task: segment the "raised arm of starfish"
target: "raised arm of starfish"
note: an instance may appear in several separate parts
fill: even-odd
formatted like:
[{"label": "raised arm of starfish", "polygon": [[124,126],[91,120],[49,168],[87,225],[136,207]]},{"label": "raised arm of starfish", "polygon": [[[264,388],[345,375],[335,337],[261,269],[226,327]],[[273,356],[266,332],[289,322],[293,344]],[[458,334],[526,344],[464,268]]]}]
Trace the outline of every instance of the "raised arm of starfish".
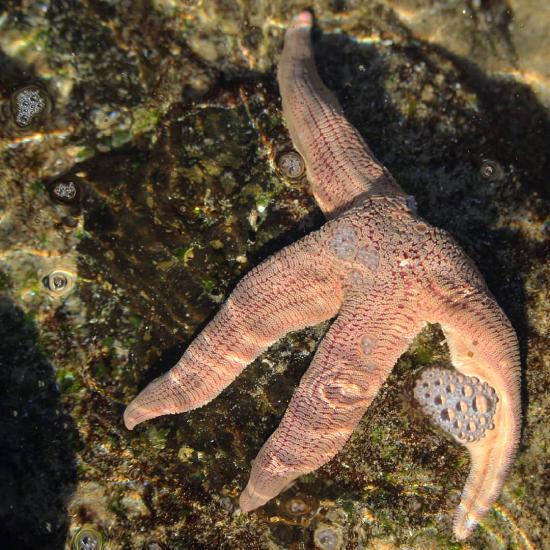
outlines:
[{"label": "raised arm of starfish", "polygon": [[279,494],[291,481],[322,466],[340,450],[402,353],[425,322],[440,322],[446,337],[454,366],[464,375],[475,376],[493,387],[498,398],[493,427],[478,440],[465,443],[471,455],[471,468],[454,524],[455,536],[466,539],[498,496],[515,454],[520,432],[519,358],[517,340],[511,325],[491,295],[477,269],[448,234],[427,224],[409,208],[405,195],[386,169],[378,162],[355,128],[345,118],[338,102],[321,81],[315,67],[310,36],[313,16],[306,11],[295,17],[287,31],[278,74],[285,118],[294,144],[304,158],[315,197],[329,221],[321,229],[277,253],[242,279],[223,307],[169,372],[152,382],[128,406],[123,417],[128,428],[160,415],[179,413],[202,406],[217,396],[248,364],[286,333],[336,317],[295,393],[277,430],[272,434],[255,459],[248,484],[240,498],[241,509],[247,513]]}]

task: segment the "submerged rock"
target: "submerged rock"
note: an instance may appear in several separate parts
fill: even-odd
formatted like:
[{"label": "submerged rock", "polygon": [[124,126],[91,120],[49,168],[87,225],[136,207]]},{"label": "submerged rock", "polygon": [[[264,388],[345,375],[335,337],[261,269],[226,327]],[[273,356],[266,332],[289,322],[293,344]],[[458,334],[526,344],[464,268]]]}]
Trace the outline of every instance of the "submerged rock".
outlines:
[{"label": "submerged rock", "polygon": [[[323,223],[297,160],[283,178],[277,160],[290,148],[281,115],[275,70],[289,7],[259,2],[244,8],[238,3],[156,1],[150,4],[96,2],[88,5],[8,1],[0,9],[0,88],[5,107],[12,91],[31,82],[45,83],[56,100],[46,125],[30,132],[0,134],[0,289],[17,313],[8,318],[24,340],[2,339],[13,357],[2,370],[10,388],[2,430],[13,469],[23,456],[33,466],[5,474],[22,487],[41,481],[35,501],[8,493],[10,536],[20,544],[44,535],[59,545],[87,523],[106,533],[109,547],[224,548],[309,548],[334,545],[452,547],[450,524],[441,520],[441,510],[451,510],[468,470],[465,451],[436,432],[408,405],[419,367],[433,363],[450,366],[442,333],[428,326],[403,358],[341,453],[321,470],[298,480],[276,505],[245,516],[234,507],[253,458],[278,423],[326,325],[288,336],[269,350],[208,406],[184,415],[161,419],[131,434],[120,425],[123,407],[147,382],[170,367],[246,271],[278,249]],[[516,78],[506,36],[519,45],[517,22],[527,19],[524,5],[469,2],[466,16],[457,8],[402,0],[376,3],[320,2],[316,13],[321,31],[314,42],[320,72],[351,120],[431,223],[448,230],[473,258],[518,331],[524,353],[525,392],[528,396],[522,449],[500,502],[469,544],[472,548],[523,544],[547,546],[545,503],[548,494],[545,450],[550,437],[539,419],[550,413],[550,373],[544,365],[545,304],[549,280],[545,258],[550,123],[536,83],[525,77],[540,54],[534,38],[516,52],[522,74]],[[79,204],[58,204],[42,183],[62,180],[66,174],[79,174]],[[76,275],[78,283],[70,293],[56,293],[57,282],[42,279],[58,270]],[[56,198],[73,199],[73,187],[62,187]],[[24,331],[36,325],[36,336]]]}]

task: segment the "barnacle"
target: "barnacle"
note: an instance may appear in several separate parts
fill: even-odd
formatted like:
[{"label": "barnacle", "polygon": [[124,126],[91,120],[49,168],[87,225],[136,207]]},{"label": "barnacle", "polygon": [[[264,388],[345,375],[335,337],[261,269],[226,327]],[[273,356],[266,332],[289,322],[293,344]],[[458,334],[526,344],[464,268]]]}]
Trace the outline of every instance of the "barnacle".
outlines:
[{"label": "barnacle", "polygon": [[480,167],[480,174],[482,178],[491,181],[496,181],[501,179],[504,175],[504,171],[501,165],[497,162],[493,160],[488,159],[484,159]]},{"label": "barnacle", "polygon": [[279,503],[278,514],[270,517],[270,522],[275,523],[283,523],[288,525],[303,526],[307,526],[315,516],[319,508],[319,503],[317,499],[309,495],[303,494],[296,494],[283,499]]},{"label": "barnacle", "polygon": [[31,130],[40,125],[46,118],[52,110],[52,101],[48,93],[42,87],[35,85],[29,85],[17,89],[10,97],[10,112],[12,121],[19,130]]},{"label": "barnacle", "polygon": [[325,550],[338,550],[342,545],[342,536],[340,530],[329,525],[320,523],[314,533],[314,540],[316,547]]},{"label": "barnacle", "polygon": [[70,292],[74,288],[76,276],[72,273],[61,269],[56,269],[51,272],[42,279],[43,285],[52,295],[61,296]]},{"label": "barnacle", "polygon": [[302,178],[306,169],[304,160],[300,154],[293,150],[282,152],[278,157],[276,161],[277,168],[281,176],[292,180],[296,180]]},{"label": "barnacle", "polygon": [[288,513],[292,515],[299,516],[305,515],[309,512],[311,508],[302,498],[298,497],[293,497],[285,502],[285,508]]},{"label": "barnacle", "polygon": [[104,546],[104,539],[101,533],[94,528],[88,525],[84,525],[75,535],[72,540],[71,549],[74,550],[101,550]]},{"label": "barnacle", "polygon": [[72,205],[78,203],[80,199],[80,184],[78,178],[75,177],[65,178],[58,179],[47,184],[47,191],[52,201],[67,205]]},{"label": "barnacle", "polygon": [[487,430],[494,430],[494,416],[498,398],[494,389],[484,382],[475,377],[466,376],[454,371],[439,367],[431,367],[424,370],[416,383],[414,390],[414,395],[424,411],[437,425],[463,443],[482,440]]}]

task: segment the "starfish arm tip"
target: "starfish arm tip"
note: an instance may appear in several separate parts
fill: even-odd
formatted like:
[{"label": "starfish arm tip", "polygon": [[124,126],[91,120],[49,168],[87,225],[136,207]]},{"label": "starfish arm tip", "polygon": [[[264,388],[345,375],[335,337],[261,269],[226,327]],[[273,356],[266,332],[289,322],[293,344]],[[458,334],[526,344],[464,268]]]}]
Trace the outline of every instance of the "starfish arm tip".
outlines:
[{"label": "starfish arm tip", "polygon": [[260,507],[267,502],[268,498],[263,497],[262,495],[255,491],[253,487],[251,487],[249,483],[245,489],[241,494],[239,501],[239,505],[241,512],[248,513]]},{"label": "starfish arm tip", "polygon": [[292,22],[292,28],[312,27],[313,23],[313,17],[312,13],[308,10],[304,10],[299,13],[293,17]]},{"label": "starfish arm tip", "polygon": [[468,514],[465,508],[461,505],[457,508],[457,512],[453,524],[453,532],[457,540],[461,541],[465,540],[470,537],[473,532],[477,526],[479,522]]},{"label": "starfish arm tip", "polygon": [[130,420],[131,419],[126,416],[126,412],[125,411],[123,418],[124,424],[127,430],[132,431],[135,426],[135,423]]},{"label": "starfish arm tip", "polygon": [[[132,430],[139,424],[148,420],[164,415],[180,412],[180,407],[177,406],[177,399],[174,400],[173,389],[170,383],[170,378],[165,375],[163,375],[152,382],[134,398],[126,408],[123,414],[124,424],[128,430]],[[171,392],[167,391],[167,387],[172,388]]]},{"label": "starfish arm tip", "polygon": [[137,401],[139,397],[129,404],[124,413],[123,417],[126,428],[131,431],[138,425],[144,422],[161,416],[173,414],[180,412],[179,410],[173,410],[167,407],[157,407],[145,405],[140,405]]},{"label": "starfish arm tip", "polygon": [[131,431],[136,426],[147,419],[147,414],[140,407],[136,405],[135,400],[127,406],[124,412],[123,417],[124,423],[126,428]]}]

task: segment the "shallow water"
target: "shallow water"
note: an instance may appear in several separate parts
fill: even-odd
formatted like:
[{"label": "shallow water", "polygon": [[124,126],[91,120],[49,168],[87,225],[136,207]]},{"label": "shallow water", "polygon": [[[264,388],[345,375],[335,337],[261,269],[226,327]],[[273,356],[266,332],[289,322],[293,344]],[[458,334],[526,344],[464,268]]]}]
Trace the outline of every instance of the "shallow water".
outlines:
[{"label": "shallow water", "polygon": [[[5,548],[64,548],[89,528],[110,548],[168,549],[451,548],[550,548],[549,475],[550,364],[544,346],[548,328],[548,215],[550,108],[549,9],[543,0],[444,2],[413,0],[316,2],[316,55],[321,76],[338,97],[346,113],[407,193],[415,196],[421,216],[450,232],[473,259],[519,334],[522,356],[525,415],[521,451],[501,497],[468,543],[459,544],[452,538],[451,521],[468,469],[467,453],[427,420],[411,397],[419,368],[449,359],[442,334],[436,325],[425,330],[401,359],[345,448],[325,467],[300,479],[278,498],[248,517],[238,512],[238,495],[246,483],[252,459],[277,424],[327,325],[288,335],[259,358],[213,402],[191,413],[153,420],[128,433],[121,422],[124,406],[148,381],[169,368],[222,303],[241,276],[268,255],[324,223],[305,180],[288,178],[276,162],[292,147],[281,116],[275,69],[288,16],[304,6],[301,2],[175,1],[73,3],[60,1],[8,1],[0,4],[0,90],[1,94],[0,163],[0,485],[5,496],[0,507],[0,540]],[[13,122],[14,92],[29,85],[38,86],[52,104],[26,128]]]}]

